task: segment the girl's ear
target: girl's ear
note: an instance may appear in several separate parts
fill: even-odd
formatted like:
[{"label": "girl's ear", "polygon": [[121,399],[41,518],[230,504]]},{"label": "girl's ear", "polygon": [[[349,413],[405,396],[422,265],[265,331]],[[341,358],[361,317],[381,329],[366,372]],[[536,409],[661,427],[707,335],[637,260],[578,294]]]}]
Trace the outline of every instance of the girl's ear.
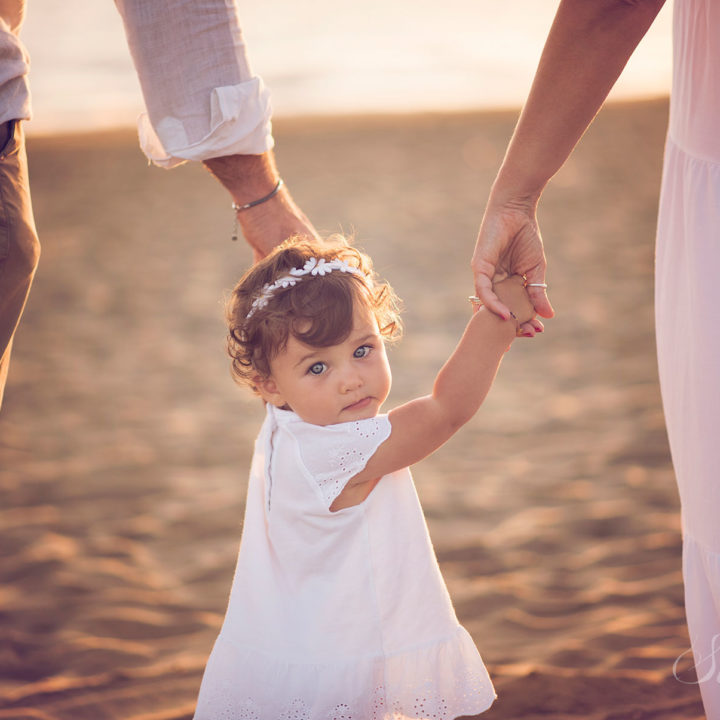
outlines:
[{"label": "girl's ear", "polygon": [[262,377],[258,375],[253,378],[253,383],[257,388],[260,395],[265,401],[277,407],[282,407],[286,404],[278,388],[276,383],[272,377]]}]

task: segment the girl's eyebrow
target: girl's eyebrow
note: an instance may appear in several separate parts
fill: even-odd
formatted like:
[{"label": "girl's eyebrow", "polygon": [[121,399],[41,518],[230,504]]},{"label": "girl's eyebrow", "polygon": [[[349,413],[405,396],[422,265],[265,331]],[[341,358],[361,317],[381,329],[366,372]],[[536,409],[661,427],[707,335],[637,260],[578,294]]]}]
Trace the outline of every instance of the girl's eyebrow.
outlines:
[{"label": "girl's eyebrow", "polygon": [[[317,356],[324,348],[318,348],[304,355],[295,363],[293,367],[295,368],[303,364],[309,360]],[[378,333],[372,332],[366,334],[359,338],[352,340],[353,344],[360,344],[376,337]]]},{"label": "girl's eyebrow", "polygon": [[318,348],[318,349],[304,355],[295,363],[293,367],[295,368],[311,359],[317,355],[317,354],[323,348]]}]

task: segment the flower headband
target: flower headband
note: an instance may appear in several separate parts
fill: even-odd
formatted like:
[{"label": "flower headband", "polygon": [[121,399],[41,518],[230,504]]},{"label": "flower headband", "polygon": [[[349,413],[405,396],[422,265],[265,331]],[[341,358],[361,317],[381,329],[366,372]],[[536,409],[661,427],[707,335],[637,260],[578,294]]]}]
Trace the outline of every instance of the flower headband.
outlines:
[{"label": "flower headband", "polygon": [[289,270],[289,274],[281,277],[271,284],[265,284],[260,292],[259,296],[254,300],[246,317],[246,322],[254,315],[256,311],[267,306],[275,291],[279,289],[284,289],[295,286],[305,275],[323,276],[336,270],[341,272],[359,275],[365,274],[358,268],[351,265],[345,260],[335,259],[328,261],[311,257],[306,262],[302,268],[293,268]]}]

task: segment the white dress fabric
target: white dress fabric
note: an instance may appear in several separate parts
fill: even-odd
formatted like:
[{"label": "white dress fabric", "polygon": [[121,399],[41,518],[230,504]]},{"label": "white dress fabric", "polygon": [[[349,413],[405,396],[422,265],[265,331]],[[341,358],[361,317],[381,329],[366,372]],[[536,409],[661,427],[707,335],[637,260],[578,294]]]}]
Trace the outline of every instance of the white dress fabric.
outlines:
[{"label": "white dress fabric", "polygon": [[683,555],[686,608],[693,653],[707,718],[720,719],[720,683],[717,679],[720,645],[720,324],[720,114],[720,4],[715,0],[674,0],[674,76],[658,225],[656,275],[656,319],[660,380],[671,451],[680,494],[684,542]]},{"label": "white dress fabric", "polygon": [[469,634],[458,622],[436,560],[409,469],[384,476],[363,503],[333,513],[328,508],[348,480],[360,471],[392,430],[387,416],[322,427],[305,423],[296,414],[270,407],[256,443],[250,475],[242,539],[226,617],[206,667],[194,720],[446,720],[482,712],[491,705],[496,695],[484,664]]}]

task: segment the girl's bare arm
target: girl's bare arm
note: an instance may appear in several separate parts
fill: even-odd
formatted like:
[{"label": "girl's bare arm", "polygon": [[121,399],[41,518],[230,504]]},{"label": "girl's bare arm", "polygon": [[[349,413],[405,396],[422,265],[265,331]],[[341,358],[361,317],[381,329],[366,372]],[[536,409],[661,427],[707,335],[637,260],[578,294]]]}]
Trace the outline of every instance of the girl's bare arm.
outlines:
[{"label": "girl's bare arm", "polygon": [[[337,509],[361,502],[373,488],[377,478],[423,459],[442,445],[476,413],[489,391],[504,354],[516,335],[516,320],[505,321],[482,306],[473,316],[456,348],[437,376],[431,394],[411,401],[389,412],[392,431],[390,437],[381,445],[362,471],[352,479],[331,509]],[[515,313],[518,322],[523,322],[533,317],[534,312],[520,277],[511,277],[499,284],[498,291]],[[356,488],[364,485],[364,492]]]}]

